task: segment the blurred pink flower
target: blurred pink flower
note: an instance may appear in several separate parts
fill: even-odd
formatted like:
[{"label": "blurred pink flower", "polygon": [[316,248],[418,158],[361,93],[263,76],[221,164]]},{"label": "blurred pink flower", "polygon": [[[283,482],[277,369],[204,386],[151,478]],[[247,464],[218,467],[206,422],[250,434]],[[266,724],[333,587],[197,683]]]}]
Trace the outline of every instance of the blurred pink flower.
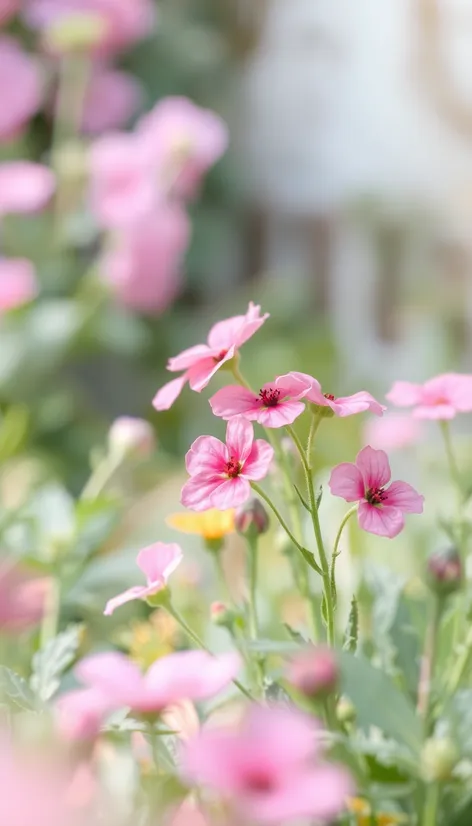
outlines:
[{"label": "blurred pink flower", "polygon": [[223,510],[236,507],[250,497],[251,493],[250,481],[258,481],[266,476],[274,454],[273,448],[264,440],[254,440],[253,425],[242,416],[237,416],[228,421],[225,444],[213,436],[200,436],[193,443],[186,456],[186,468],[191,477],[183,487],[181,497],[181,503],[192,510],[201,511],[212,508]]},{"label": "blurred pink flower", "polygon": [[22,1],[23,0],[0,0],[0,25],[6,24],[7,20],[19,11]]},{"label": "blurred pink flower", "polygon": [[41,621],[44,613],[46,599],[51,583],[50,579],[45,577],[39,578],[18,565],[10,566],[7,560],[0,568],[0,632],[7,633],[18,633],[38,625]]},{"label": "blurred pink flower", "polygon": [[104,613],[107,617],[112,614],[116,608],[132,600],[145,598],[156,593],[166,587],[168,579],[181,562],[183,554],[180,546],[174,543],[169,544],[158,542],[141,550],[138,554],[136,563],[146,576],[146,585],[134,586],[126,591],[108,601]]},{"label": "blurred pink flower", "polygon": [[135,417],[121,416],[114,420],[108,432],[108,443],[110,452],[145,459],[150,457],[155,448],[156,442],[154,430],[150,423],[143,419]]},{"label": "blurred pink flower", "polygon": [[105,717],[114,708],[103,694],[92,688],[73,690],[60,696],[55,706],[57,726],[60,735],[68,740],[92,740],[98,735]]},{"label": "blurred pink flower", "polygon": [[388,485],[391,478],[391,472],[387,454],[382,450],[376,450],[368,446],[359,451],[355,463],[342,463],[333,469],[329,482],[330,489],[333,495],[342,497],[348,502],[359,501],[358,520],[361,528],[376,535],[393,538],[404,528],[404,513],[423,513],[424,496],[418,494],[413,487],[399,480]]},{"label": "blurred pink flower", "polygon": [[20,44],[11,37],[3,36],[0,39],[0,99],[2,103],[0,110],[0,143],[8,142],[18,136],[41,107],[43,94],[42,75],[38,64],[30,55],[23,51]]},{"label": "blurred pink flower", "polygon": [[14,259],[0,258],[0,315],[9,310],[19,307],[35,298],[37,294],[37,284],[35,272],[33,264],[28,259]]},{"label": "blurred pink flower", "polygon": [[422,384],[399,381],[395,382],[386,397],[392,404],[401,407],[413,407],[413,417],[420,419],[448,420],[455,417],[458,412],[472,412],[472,375],[452,373],[446,373],[438,376]]},{"label": "blurred pink flower", "polygon": [[112,130],[119,129],[126,125],[138,110],[141,103],[142,95],[141,86],[131,74],[103,66],[96,68],[90,81],[85,100],[82,126],[85,133],[93,135]]},{"label": "blurred pink flower", "polygon": [[386,407],[377,402],[371,394],[365,391],[361,391],[350,396],[344,397],[335,397],[334,395],[322,392],[320,383],[316,379],[305,373],[296,372],[292,374],[310,384],[310,389],[306,396],[306,400],[316,405],[331,409],[336,416],[343,417],[363,412],[368,410],[376,415],[381,416],[386,409]]},{"label": "blurred pink flower", "polygon": [[214,112],[199,107],[186,97],[168,97],[158,102],[152,111],[142,118],[137,127],[149,157],[160,171],[161,184],[165,190],[186,199],[194,197],[197,193],[203,176],[225,152],[228,144],[228,129],[223,120]]},{"label": "blurred pink flower", "polygon": [[250,390],[239,385],[233,385],[227,386],[218,391],[209,401],[214,414],[226,420],[240,414],[250,421],[256,421],[265,427],[276,428],[291,424],[305,410],[304,405],[300,400],[306,395],[310,388],[309,383],[303,381],[294,374],[291,373],[276,377],[274,381],[264,384],[257,396]]},{"label": "blurred pink flower", "polygon": [[414,444],[419,440],[422,432],[422,427],[419,421],[406,414],[389,414],[378,419],[369,419],[366,423],[364,429],[364,441],[377,449],[383,449],[386,451],[401,450]]},{"label": "blurred pink flower", "polygon": [[0,216],[12,213],[26,213],[35,212],[41,209],[48,203],[55,189],[55,177],[52,171],[47,167],[39,164],[26,161],[0,163]]},{"label": "blurred pink flower", "polygon": [[323,697],[335,690],[339,676],[339,669],[335,654],[331,649],[320,646],[310,646],[300,651],[292,660],[287,671],[287,678],[301,693],[310,698]]},{"label": "blurred pink flower", "polygon": [[352,782],[344,768],[320,762],[320,750],[317,738],[318,727],[312,718],[306,717],[297,711],[278,707],[253,706],[247,714],[241,729],[205,729],[183,747],[183,772],[191,781],[210,786],[232,801],[244,822],[279,823],[307,818],[322,822],[332,821],[344,810],[346,798],[352,791]]},{"label": "blurred pink flower", "polygon": [[224,364],[232,359],[244,343],[251,338],[269,316],[269,314],[260,315],[260,306],[250,302],[246,315],[226,319],[215,324],[210,330],[206,344],[198,344],[169,359],[167,369],[172,372],[185,371],[182,376],[168,383],[161,388],[153,399],[153,406],[159,411],[169,409],[180,394],[187,381],[193,391],[199,392],[207,386],[212,377]]},{"label": "blurred pink flower", "polygon": [[112,246],[104,255],[101,262],[101,271],[103,279],[109,284],[118,302],[136,311],[151,315],[158,315],[164,312],[177,296],[181,285],[181,267],[190,239],[191,229],[188,217],[178,204],[162,205],[162,206],[150,214],[144,216],[137,222],[118,231],[112,241]]},{"label": "blurred pink flower", "polygon": [[52,24],[56,24],[72,15],[79,15],[96,16],[103,25],[103,37],[94,51],[101,54],[112,54],[118,51],[126,49],[152,32],[155,21],[155,7],[152,0],[26,0],[25,18],[28,24],[44,31]]},{"label": "blurred pink flower", "polygon": [[177,810],[172,813],[169,818],[165,820],[165,826],[210,826],[210,821],[202,811],[195,801],[189,798],[186,798],[183,803],[179,806]]},{"label": "blurred pink flower", "polygon": [[116,707],[129,706],[134,712],[149,713],[159,713],[164,709],[184,699],[199,701],[213,696],[225,688],[236,677],[241,664],[239,654],[232,652],[218,656],[213,656],[206,652],[194,650],[173,653],[155,661],[144,675],[132,661],[120,653],[106,653],[94,655],[80,662],[76,668],[76,674],[83,683],[98,691]]}]

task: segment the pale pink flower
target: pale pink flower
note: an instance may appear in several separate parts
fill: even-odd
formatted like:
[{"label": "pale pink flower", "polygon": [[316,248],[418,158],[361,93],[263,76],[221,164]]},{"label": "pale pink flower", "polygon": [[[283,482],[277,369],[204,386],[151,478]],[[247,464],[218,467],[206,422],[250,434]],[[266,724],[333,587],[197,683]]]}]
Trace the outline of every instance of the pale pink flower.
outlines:
[{"label": "pale pink flower", "polygon": [[0,0],[0,26],[7,22],[10,17],[11,17],[19,11],[22,0]]},{"label": "pale pink flower", "polygon": [[227,386],[218,391],[209,401],[214,414],[226,420],[240,414],[249,420],[258,422],[265,427],[276,428],[291,424],[304,410],[304,405],[300,400],[309,392],[310,384],[301,380],[294,372],[276,377],[274,381],[264,384],[257,395],[247,388],[236,385]]},{"label": "pale pink flower", "polygon": [[420,419],[449,420],[454,418],[458,412],[472,412],[472,375],[453,373],[449,373],[440,375],[421,384],[399,381],[395,382],[386,398],[393,404],[400,407],[413,407],[413,417]]},{"label": "pale pink flower", "polygon": [[112,614],[116,608],[130,601],[137,599],[143,599],[156,593],[166,587],[168,579],[181,562],[183,554],[180,546],[174,543],[169,544],[158,542],[141,550],[138,554],[136,563],[146,576],[146,585],[134,586],[108,601],[104,613],[107,617]]},{"label": "pale pink flower", "polygon": [[226,444],[212,436],[200,436],[193,443],[186,456],[186,468],[191,477],[183,487],[181,497],[181,504],[193,510],[202,511],[212,508],[224,510],[238,506],[251,496],[250,481],[259,481],[266,476],[274,454],[273,448],[264,440],[254,440],[254,433],[252,424],[242,416],[236,416],[228,422],[226,434]]},{"label": "pale pink flower", "polygon": [[339,669],[336,657],[331,649],[320,646],[310,646],[300,651],[292,660],[287,671],[287,678],[301,693],[310,698],[316,698],[325,696],[335,690],[339,677]]},{"label": "pale pink flower", "polygon": [[183,747],[183,770],[186,777],[197,783],[210,786],[233,803],[243,822],[280,823],[306,818],[322,822],[332,821],[344,810],[346,798],[352,791],[351,779],[346,771],[339,766],[322,763],[320,745],[317,741],[318,726],[313,719],[288,708],[252,706],[247,714],[240,729],[221,728],[205,729]]},{"label": "pale pink flower", "polygon": [[108,443],[110,452],[114,454],[121,454],[127,456],[133,456],[145,459],[150,457],[155,448],[156,442],[154,430],[150,423],[142,418],[123,416],[115,419],[110,428],[108,434]]},{"label": "pale pink flower", "polygon": [[234,357],[242,345],[253,336],[269,316],[269,314],[260,315],[260,307],[250,302],[246,315],[226,319],[215,324],[210,330],[206,344],[198,344],[169,359],[167,369],[172,372],[184,371],[183,375],[163,386],[158,392],[153,400],[153,406],[159,411],[169,409],[180,394],[187,381],[193,391],[199,392],[207,386],[212,377],[223,365]]},{"label": "pale pink flower", "polygon": [[184,699],[199,701],[214,696],[228,686],[238,673],[241,663],[239,654],[232,652],[218,656],[213,656],[207,652],[194,650],[173,653],[155,661],[144,675],[134,663],[121,653],[112,652],[93,655],[80,662],[76,668],[76,674],[82,682],[99,692],[115,707],[129,706],[134,712],[149,713],[158,713]]},{"label": "pale pink flower", "polygon": [[11,566],[7,559],[0,568],[0,633],[17,634],[34,627],[40,623],[44,615],[46,600],[51,584],[50,578],[44,577],[39,578],[26,569],[16,565]]},{"label": "pale pink flower", "polygon": [[140,84],[131,74],[111,68],[100,66],[94,71],[85,96],[82,120],[82,129],[86,134],[94,135],[124,127],[137,112],[142,100],[142,90]]},{"label": "pale pink flower", "polygon": [[364,429],[364,441],[377,449],[383,449],[386,451],[402,450],[411,446],[418,442],[421,437],[422,431],[421,423],[407,414],[391,414],[389,413],[381,418],[369,419],[366,423]]},{"label": "pale pink flower", "polygon": [[2,36],[0,40],[0,99],[2,103],[0,110],[0,143],[9,141],[17,137],[25,128],[31,119],[41,107],[43,94],[42,74],[37,63],[30,55],[23,51],[19,43],[10,37]]},{"label": "pale pink flower", "polygon": [[185,198],[194,197],[198,190],[202,177],[225,152],[228,144],[228,129],[223,120],[214,112],[199,107],[186,97],[169,97],[160,101],[139,123],[137,128],[147,149],[148,156],[160,171],[161,184],[168,191]]},{"label": "pale pink flower", "polygon": [[69,740],[92,740],[97,737],[105,718],[114,708],[103,694],[93,688],[73,690],[62,695],[55,704],[55,712],[58,731],[63,738]]},{"label": "pale pink flower", "polygon": [[28,259],[14,259],[0,258],[0,315],[10,310],[26,304],[35,298],[37,294],[37,284],[34,266]]},{"label": "pale pink flower", "polygon": [[190,222],[184,210],[177,204],[164,204],[151,213],[142,217],[140,221],[121,229],[112,239],[111,246],[102,258],[100,269],[103,280],[109,285],[117,301],[131,309],[148,315],[158,315],[164,312],[175,300],[181,287],[181,271],[191,234]]},{"label": "pale pink flower", "polygon": [[404,513],[423,513],[424,496],[418,494],[412,486],[400,481],[390,482],[391,472],[387,454],[382,450],[375,450],[368,445],[360,451],[354,463],[342,463],[333,469],[329,482],[332,494],[343,498],[348,502],[359,501],[358,520],[361,528],[377,535],[393,538],[404,528]]},{"label": "pale pink flower", "polygon": [[328,408],[332,410],[334,414],[340,417],[344,417],[363,412],[368,410],[376,415],[381,416],[386,409],[386,407],[377,402],[371,394],[365,391],[358,392],[350,396],[342,397],[336,397],[331,394],[322,392],[321,385],[316,379],[305,373],[296,372],[292,374],[301,380],[309,383],[310,387],[305,399],[318,406]]},{"label": "pale pink flower", "polygon": [[47,167],[39,164],[26,161],[14,161],[0,164],[0,216],[12,213],[30,213],[38,211],[44,207],[51,198],[55,188],[55,177],[52,171]]},{"label": "pale pink flower", "polygon": [[210,822],[195,801],[190,798],[186,798],[176,811],[172,812],[168,819],[165,820],[166,826],[210,826]]}]

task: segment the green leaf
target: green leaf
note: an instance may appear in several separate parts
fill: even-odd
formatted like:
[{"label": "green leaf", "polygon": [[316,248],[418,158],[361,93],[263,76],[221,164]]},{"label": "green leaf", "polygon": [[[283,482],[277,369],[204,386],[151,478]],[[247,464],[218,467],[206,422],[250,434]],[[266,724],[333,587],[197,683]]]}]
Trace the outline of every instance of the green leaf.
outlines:
[{"label": "green leaf", "polygon": [[322,576],[322,570],[316,562],[314,556],[312,552],[301,546],[299,547],[300,551],[308,565],[318,573]]},{"label": "green leaf", "polygon": [[326,598],[324,592],[323,594],[321,604],[321,613],[323,621],[326,627],[328,624],[328,616]]},{"label": "green leaf", "polygon": [[80,643],[82,625],[76,625],[69,628],[48,642],[45,647],[40,650],[34,655],[32,663],[33,671],[30,682],[31,687],[41,700],[46,701],[53,696],[59,687],[61,676],[74,660]]},{"label": "green leaf", "polygon": [[355,656],[343,650],[338,655],[341,674],[342,691],[349,698],[356,708],[358,726],[368,732],[371,727],[377,727],[387,736],[407,746],[416,755],[420,754],[422,739],[421,725],[413,705],[407,696],[402,693],[386,673],[376,668],[365,657]]},{"label": "green leaf", "polygon": [[297,485],[293,484],[294,487],[300,501],[304,508],[311,514],[311,510],[309,505],[304,498],[301,493]]},{"label": "green leaf", "polygon": [[37,699],[25,680],[20,676],[5,666],[0,666],[0,702],[14,709],[29,710],[38,710]]},{"label": "green leaf", "polygon": [[119,517],[119,506],[114,500],[100,498],[96,500],[81,500],[77,503],[75,512],[76,522],[76,538],[72,542],[72,549],[75,556],[84,559],[88,559],[94,555],[109,536],[116,525]]},{"label": "green leaf", "polygon": [[323,488],[321,485],[318,494],[316,498],[316,507],[318,511],[320,507],[323,495]]},{"label": "green leaf", "polygon": [[307,644],[308,640],[304,638],[302,634],[295,629],[291,627],[288,623],[283,623],[283,626],[293,641],[300,644]]},{"label": "green leaf", "polygon": [[353,594],[351,601],[350,613],[349,614],[348,621],[344,637],[343,649],[353,654],[356,653],[358,641],[358,605],[356,596]]}]

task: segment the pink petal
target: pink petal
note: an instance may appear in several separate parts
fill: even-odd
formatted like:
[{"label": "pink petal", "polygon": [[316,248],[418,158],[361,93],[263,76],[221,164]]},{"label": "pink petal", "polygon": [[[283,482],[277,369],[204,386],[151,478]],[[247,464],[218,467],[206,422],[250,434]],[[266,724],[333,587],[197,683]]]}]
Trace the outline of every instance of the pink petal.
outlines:
[{"label": "pink petal", "polygon": [[411,485],[400,481],[396,481],[391,484],[385,492],[387,495],[384,501],[390,506],[395,507],[405,513],[423,513],[424,496],[420,495]]},{"label": "pink petal", "polygon": [[387,408],[378,402],[366,391],[361,391],[353,395],[336,399],[332,406],[336,414],[343,417],[363,412],[367,410],[381,417]]},{"label": "pink petal", "polygon": [[208,343],[212,348],[219,349],[225,349],[234,345],[237,349],[256,332],[269,316],[269,313],[260,317],[260,307],[250,302],[246,315],[233,317],[216,323],[211,329],[208,336]]},{"label": "pink petal", "polygon": [[0,258],[0,315],[7,311],[17,308],[27,303],[35,298],[38,291],[38,287],[34,265],[28,259],[20,259]]},{"label": "pink petal", "polygon": [[109,600],[106,604],[104,615],[109,616],[113,614],[116,608],[117,608],[128,602],[138,599],[143,599],[147,596],[155,593],[164,587],[164,582],[160,580],[155,582],[150,583],[146,586],[134,586],[124,592]]},{"label": "pink petal", "polygon": [[233,652],[219,656],[213,656],[203,651],[184,651],[171,654],[157,660],[150,668],[145,677],[145,684],[148,690],[155,691],[160,695],[166,706],[184,699],[198,701],[213,696],[221,691],[236,677],[241,665],[241,660],[238,654]]},{"label": "pink petal", "polygon": [[472,411],[472,375],[454,374],[455,380],[452,388],[451,389],[451,397],[456,408],[461,412],[468,412]]},{"label": "pink petal", "polygon": [[211,379],[222,366],[234,356],[234,347],[230,347],[223,357],[219,358],[217,354],[202,360],[189,369],[189,382],[191,387],[195,392],[199,392],[207,386]]},{"label": "pink petal", "polygon": [[309,386],[309,390],[306,396],[307,400],[315,404],[322,406],[328,406],[328,401],[322,393],[320,382],[308,374],[299,372],[294,372],[291,374]]},{"label": "pink petal", "polygon": [[188,379],[187,375],[185,373],[184,375],[171,381],[163,386],[156,394],[152,402],[154,408],[158,411],[168,410],[173,404],[180,394]]},{"label": "pink petal", "polygon": [[242,802],[245,810],[257,822],[279,824],[283,822],[309,819],[318,822],[330,822],[345,810],[347,797],[353,793],[354,787],[349,775],[343,768],[326,765],[310,769],[301,768],[299,772],[286,778],[286,782],[281,784],[271,792],[245,795]]},{"label": "pink petal", "polygon": [[247,480],[241,476],[221,481],[214,489],[210,496],[211,503],[211,507],[221,510],[227,510],[234,507],[237,507],[245,502],[251,496],[251,489]]},{"label": "pink petal", "polygon": [[365,488],[367,490],[371,488],[382,488],[388,483],[391,477],[391,472],[387,454],[382,450],[374,450],[371,446],[367,446],[358,453],[355,462],[363,477]]},{"label": "pink petal", "polygon": [[208,359],[212,354],[210,348],[204,344],[198,344],[187,349],[175,357],[172,357],[168,360],[167,369],[172,372],[178,372],[182,370],[186,370],[194,366],[204,359]]},{"label": "pink petal", "polygon": [[278,403],[275,407],[263,407],[257,410],[254,416],[250,417],[259,422],[262,426],[270,428],[279,428],[293,423],[304,411],[305,407],[303,403],[296,401],[287,401]]},{"label": "pink petal", "polygon": [[235,460],[244,464],[251,452],[254,440],[254,432],[252,424],[242,416],[236,416],[228,422],[226,433],[226,442],[229,454]]},{"label": "pink petal", "polygon": [[274,449],[264,440],[258,438],[254,443],[250,454],[243,468],[243,476],[251,480],[258,481],[264,478],[267,474],[274,457]]},{"label": "pink petal", "polygon": [[[281,398],[290,397],[294,399],[299,399],[304,397],[309,391],[312,385],[312,381],[308,377],[305,379],[301,378],[302,374],[291,372],[290,373],[275,377],[275,385],[277,389],[281,390]],[[264,385],[265,388],[270,386],[270,382],[268,385]]]},{"label": "pink petal", "polygon": [[48,167],[26,161],[17,161],[0,164],[0,214],[34,212],[45,206],[50,199],[55,189],[55,177],[53,173]]},{"label": "pink petal", "polygon": [[260,400],[249,389],[236,385],[231,385],[224,387],[212,396],[209,401],[213,414],[226,420],[243,413],[247,419],[253,419],[257,414],[261,404]]},{"label": "pink petal", "polygon": [[182,550],[178,544],[158,542],[141,550],[137,557],[137,564],[146,576],[148,585],[158,582],[167,583],[167,579],[180,563],[183,557]]},{"label": "pink petal", "polygon": [[343,498],[348,502],[353,502],[358,501],[364,498],[365,490],[362,475],[357,466],[352,463],[341,463],[332,470],[328,484],[332,494]]},{"label": "pink petal", "polygon": [[390,391],[386,394],[386,398],[394,405],[402,407],[408,407],[419,403],[421,399],[422,387],[421,385],[402,381],[396,381],[393,385]]},{"label": "pink petal", "polygon": [[457,415],[457,409],[453,406],[449,404],[435,404],[433,405],[419,405],[414,409],[412,414],[414,418],[421,420],[452,420]]},{"label": "pink petal", "polygon": [[216,473],[224,473],[229,458],[227,447],[218,438],[211,436],[199,436],[192,444],[185,457],[186,469],[190,475],[204,473],[212,475]]},{"label": "pink petal", "polygon": [[212,503],[212,495],[216,488],[224,481],[221,476],[209,476],[206,474],[197,474],[189,479],[182,488],[181,495],[181,504],[190,509],[197,511],[205,511],[215,506]]},{"label": "pink petal", "polygon": [[402,512],[398,508],[389,506],[379,507],[374,506],[365,501],[360,503],[358,511],[358,519],[360,527],[366,531],[383,537],[393,538],[399,534],[404,526],[404,520]]},{"label": "pink petal", "polygon": [[113,699],[117,687],[132,692],[138,692],[142,685],[142,676],[139,668],[124,655],[117,652],[107,652],[90,656],[79,662],[74,671],[79,680],[85,684],[103,692],[106,697]]},{"label": "pink petal", "polygon": [[420,423],[414,419],[414,414],[405,413],[401,414],[397,413],[393,413],[378,419],[369,418],[364,429],[364,440],[373,447],[383,449],[387,451],[403,449],[412,445],[419,441],[423,432]]}]

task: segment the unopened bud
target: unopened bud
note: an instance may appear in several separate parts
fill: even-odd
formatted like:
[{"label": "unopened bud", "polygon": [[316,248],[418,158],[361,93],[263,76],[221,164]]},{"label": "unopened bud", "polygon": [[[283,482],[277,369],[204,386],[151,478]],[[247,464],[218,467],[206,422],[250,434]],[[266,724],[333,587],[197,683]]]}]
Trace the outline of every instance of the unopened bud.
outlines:
[{"label": "unopened bud", "polygon": [[108,438],[109,449],[111,453],[143,459],[148,458],[152,453],[155,447],[155,437],[153,429],[148,422],[142,419],[130,417],[120,417],[115,420],[111,426],[109,431]]},{"label": "unopened bud", "polygon": [[357,716],[355,707],[349,699],[345,697],[341,697],[336,707],[336,716],[340,723],[347,725],[354,722]]},{"label": "unopened bud", "polygon": [[210,614],[211,620],[214,624],[219,625],[225,625],[228,618],[228,615],[230,612],[227,605],[222,602],[216,601],[211,604],[210,609]]},{"label": "unopened bud", "polygon": [[55,52],[65,53],[76,52],[87,52],[100,45],[106,34],[106,26],[102,17],[98,14],[82,12],[59,16],[57,20],[51,23],[46,31],[45,38],[47,46]]},{"label": "unopened bud", "polygon": [[269,518],[265,508],[258,498],[252,498],[237,509],[235,516],[235,526],[236,530],[239,534],[248,538],[256,538],[267,531],[269,526]]},{"label": "unopened bud", "polygon": [[450,777],[459,759],[459,754],[456,746],[450,738],[445,737],[440,739],[430,739],[426,741],[422,750],[421,763],[423,778],[429,782],[448,780]]},{"label": "unopened bud", "polygon": [[446,596],[460,589],[463,577],[463,568],[460,556],[456,549],[453,547],[446,550],[433,553],[429,558],[427,564],[427,574],[428,584],[432,591],[439,596]]},{"label": "unopened bud", "polygon": [[336,658],[330,649],[322,647],[311,647],[295,657],[289,667],[287,678],[302,694],[311,699],[325,698],[335,690],[339,677],[339,670]]}]

